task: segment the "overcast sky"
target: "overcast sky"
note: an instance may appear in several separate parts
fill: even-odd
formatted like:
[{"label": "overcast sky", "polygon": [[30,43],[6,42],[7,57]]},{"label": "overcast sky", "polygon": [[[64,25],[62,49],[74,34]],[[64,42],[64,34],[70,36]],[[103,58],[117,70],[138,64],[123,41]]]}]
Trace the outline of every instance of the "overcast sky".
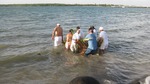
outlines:
[{"label": "overcast sky", "polygon": [[142,6],[146,6],[150,7],[150,0],[0,0],[0,4],[21,4],[36,3],[58,3],[73,4],[96,4],[94,3],[99,4],[118,4],[127,5]]}]

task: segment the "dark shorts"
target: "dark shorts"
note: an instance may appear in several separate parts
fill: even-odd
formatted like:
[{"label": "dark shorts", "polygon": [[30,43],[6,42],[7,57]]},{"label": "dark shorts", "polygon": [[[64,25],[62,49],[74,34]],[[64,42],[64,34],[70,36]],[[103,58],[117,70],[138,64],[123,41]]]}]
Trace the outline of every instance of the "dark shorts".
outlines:
[{"label": "dark shorts", "polygon": [[85,53],[85,56],[88,56],[89,54],[93,54],[91,55],[96,54],[97,50],[93,50],[88,48],[87,49]]}]

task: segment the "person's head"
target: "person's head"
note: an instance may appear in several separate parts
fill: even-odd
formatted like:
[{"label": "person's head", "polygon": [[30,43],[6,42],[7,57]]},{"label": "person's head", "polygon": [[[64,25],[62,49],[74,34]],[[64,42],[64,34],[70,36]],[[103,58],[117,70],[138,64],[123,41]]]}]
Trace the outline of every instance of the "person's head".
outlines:
[{"label": "person's head", "polygon": [[90,26],[90,29],[91,27],[94,31],[95,27],[94,26]]},{"label": "person's head", "polygon": [[103,31],[105,29],[103,27],[99,27],[99,31]]},{"label": "person's head", "polygon": [[81,28],[78,26],[75,28],[78,30]]},{"label": "person's head", "polygon": [[80,33],[80,29],[78,29],[77,31],[78,35]]},{"label": "person's head", "polygon": [[73,29],[70,29],[69,32],[72,33],[73,33]]},{"label": "person's head", "polygon": [[88,30],[89,33],[93,33],[93,28],[90,27]]},{"label": "person's head", "polygon": [[81,77],[77,77],[70,81],[69,84],[100,84],[99,81],[92,77],[88,76],[79,76]]},{"label": "person's head", "polygon": [[60,24],[58,22],[56,26],[58,26],[59,28]]}]

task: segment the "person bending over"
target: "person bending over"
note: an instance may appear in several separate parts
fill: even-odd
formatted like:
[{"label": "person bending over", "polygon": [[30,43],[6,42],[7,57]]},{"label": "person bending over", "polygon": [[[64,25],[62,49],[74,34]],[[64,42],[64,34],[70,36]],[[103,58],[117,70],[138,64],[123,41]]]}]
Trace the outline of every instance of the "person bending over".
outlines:
[{"label": "person bending over", "polygon": [[93,28],[90,27],[88,31],[88,35],[85,37],[84,41],[88,41],[88,47],[85,53],[85,56],[88,56],[90,54],[95,54],[97,51],[97,42],[96,37],[93,32]]}]

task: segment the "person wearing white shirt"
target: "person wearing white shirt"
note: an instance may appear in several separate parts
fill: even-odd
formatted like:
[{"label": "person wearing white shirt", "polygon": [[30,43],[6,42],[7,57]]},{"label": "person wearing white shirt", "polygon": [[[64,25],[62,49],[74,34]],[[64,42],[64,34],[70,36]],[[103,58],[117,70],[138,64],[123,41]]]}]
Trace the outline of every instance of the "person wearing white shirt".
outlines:
[{"label": "person wearing white shirt", "polygon": [[98,39],[99,37],[100,42],[101,40],[102,42],[99,49],[99,55],[104,53],[104,49],[105,51],[108,47],[108,37],[106,32],[105,32],[103,27],[100,27],[99,29],[100,33]]},{"label": "person wearing white shirt", "polygon": [[79,35],[81,40],[82,39],[84,38],[84,34],[82,30],[78,25],[76,28],[77,30],[81,30],[80,31]]},{"label": "person wearing white shirt", "polygon": [[72,40],[70,48],[72,52],[77,52],[77,46],[76,42],[80,39],[80,29],[78,29],[75,34],[73,34]]}]

